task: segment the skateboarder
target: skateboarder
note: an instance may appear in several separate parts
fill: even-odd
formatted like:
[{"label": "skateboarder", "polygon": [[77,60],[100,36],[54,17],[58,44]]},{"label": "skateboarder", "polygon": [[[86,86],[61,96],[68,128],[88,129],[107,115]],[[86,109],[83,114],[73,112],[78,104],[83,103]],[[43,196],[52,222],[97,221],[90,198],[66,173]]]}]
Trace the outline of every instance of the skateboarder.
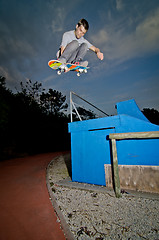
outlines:
[{"label": "skateboarder", "polygon": [[73,63],[81,65],[85,67],[87,67],[88,63],[88,61],[83,61],[83,59],[86,54],[88,49],[89,49],[95,52],[97,56],[100,60],[103,60],[104,56],[100,49],[94,46],[88,41],[84,38],[84,36],[88,30],[89,29],[89,25],[86,19],[81,19],[76,26],[75,30],[69,31],[64,33],[62,39],[61,45],[59,50],[57,53],[57,58],[60,62],[65,63]]}]

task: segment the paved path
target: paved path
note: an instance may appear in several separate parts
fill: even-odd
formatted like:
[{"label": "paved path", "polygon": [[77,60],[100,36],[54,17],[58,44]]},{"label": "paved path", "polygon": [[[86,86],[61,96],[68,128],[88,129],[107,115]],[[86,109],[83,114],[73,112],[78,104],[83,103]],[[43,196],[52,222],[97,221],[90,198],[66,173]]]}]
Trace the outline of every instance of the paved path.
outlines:
[{"label": "paved path", "polygon": [[49,197],[48,191],[46,185],[46,168],[48,164],[52,159],[58,155],[58,153],[54,153],[48,154],[37,155],[33,157],[22,158],[4,161],[5,162],[0,162],[0,240],[59,240],[63,240],[65,239],[63,231],[60,229],[60,225],[57,221],[57,218],[51,203]]}]

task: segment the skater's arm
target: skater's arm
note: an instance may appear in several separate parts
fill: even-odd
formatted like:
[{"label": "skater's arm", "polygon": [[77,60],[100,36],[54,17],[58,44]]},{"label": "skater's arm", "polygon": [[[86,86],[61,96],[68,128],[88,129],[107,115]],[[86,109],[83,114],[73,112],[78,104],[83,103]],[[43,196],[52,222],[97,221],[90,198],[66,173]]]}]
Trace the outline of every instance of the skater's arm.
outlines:
[{"label": "skater's arm", "polygon": [[94,47],[96,46],[92,46],[91,45],[90,50],[94,51],[97,55],[97,57],[101,60],[105,59],[104,58],[104,56],[103,53],[99,50],[101,49]]}]

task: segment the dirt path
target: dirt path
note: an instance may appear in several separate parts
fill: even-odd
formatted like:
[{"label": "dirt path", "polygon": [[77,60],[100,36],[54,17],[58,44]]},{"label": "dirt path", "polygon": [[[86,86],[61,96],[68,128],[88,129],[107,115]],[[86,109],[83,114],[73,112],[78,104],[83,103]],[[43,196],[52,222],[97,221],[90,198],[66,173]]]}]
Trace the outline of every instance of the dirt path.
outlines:
[{"label": "dirt path", "polygon": [[57,220],[57,218],[51,203],[46,185],[46,168],[48,164],[53,158],[57,156],[62,153],[52,153],[48,154],[45,154],[33,156],[31,157],[8,160],[0,163],[0,240],[59,240],[63,240],[65,239],[63,231],[60,229],[60,225]]}]

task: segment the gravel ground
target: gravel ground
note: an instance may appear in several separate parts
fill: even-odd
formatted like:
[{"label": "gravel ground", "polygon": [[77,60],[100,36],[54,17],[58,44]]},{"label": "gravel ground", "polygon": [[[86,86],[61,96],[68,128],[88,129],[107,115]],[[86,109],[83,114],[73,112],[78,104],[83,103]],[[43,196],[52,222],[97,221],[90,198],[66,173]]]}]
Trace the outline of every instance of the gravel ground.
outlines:
[{"label": "gravel ground", "polygon": [[71,170],[70,165],[70,155],[66,155],[55,158],[48,167],[48,177],[49,185],[57,204],[59,207],[75,239],[82,240],[86,240],[91,239],[95,240],[112,239],[136,239],[144,239],[159,240],[159,195],[155,194],[146,194],[135,192],[125,192],[122,194],[122,198],[116,198],[113,190],[108,189],[105,187],[79,183],[72,183],[69,176]]}]

